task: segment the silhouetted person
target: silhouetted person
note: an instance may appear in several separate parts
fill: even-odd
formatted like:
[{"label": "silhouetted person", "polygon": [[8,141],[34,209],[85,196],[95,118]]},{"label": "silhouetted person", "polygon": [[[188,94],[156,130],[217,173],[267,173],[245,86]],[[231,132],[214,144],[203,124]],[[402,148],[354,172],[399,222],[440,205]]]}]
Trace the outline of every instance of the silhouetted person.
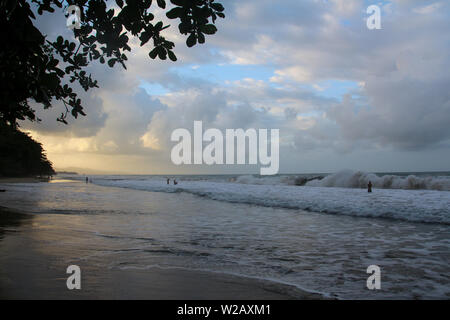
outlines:
[{"label": "silhouetted person", "polygon": [[86,184],[88,184],[89,180],[87,176],[86,178],[85,181],[86,179]]},{"label": "silhouetted person", "polygon": [[174,180],[174,185],[177,185],[178,183],[175,178]]},{"label": "silhouetted person", "polygon": [[372,191],[372,185],[371,181],[369,181],[368,186],[368,192],[371,193]]},{"label": "silhouetted person", "polygon": [[167,183],[169,186],[170,182],[170,178],[167,178]]}]

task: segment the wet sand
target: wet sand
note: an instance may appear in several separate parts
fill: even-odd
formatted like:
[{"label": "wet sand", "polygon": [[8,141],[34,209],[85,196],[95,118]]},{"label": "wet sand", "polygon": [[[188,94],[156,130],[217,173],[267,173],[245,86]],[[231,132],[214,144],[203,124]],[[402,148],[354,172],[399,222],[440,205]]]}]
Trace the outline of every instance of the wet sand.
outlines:
[{"label": "wet sand", "polygon": [[0,177],[0,184],[3,183],[28,183],[43,182],[47,182],[48,180],[47,178],[29,177]]},{"label": "wet sand", "polygon": [[[105,269],[83,260],[73,262],[81,267],[81,290],[68,290],[66,286],[66,280],[69,275],[65,273],[67,267],[67,263],[63,253],[55,254],[48,254],[45,247],[45,241],[33,241],[36,236],[36,231],[33,227],[34,215],[30,215],[0,207],[0,299],[182,299],[318,299],[322,296],[300,291],[295,287],[264,280],[253,279],[211,272],[195,271],[184,269],[165,269],[153,267],[145,270],[139,269]],[[46,240],[45,229],[39,229],[42,237]],[[72,241],[68,238],[62,241]]]}]

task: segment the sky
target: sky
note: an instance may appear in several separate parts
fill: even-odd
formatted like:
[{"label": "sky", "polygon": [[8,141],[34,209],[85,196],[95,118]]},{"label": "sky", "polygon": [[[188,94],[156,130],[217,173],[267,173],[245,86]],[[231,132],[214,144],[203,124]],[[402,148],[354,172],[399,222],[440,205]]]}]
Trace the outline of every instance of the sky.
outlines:
[{"label": "sky", "polygon": [[[43,144],[49,158],[58,170],[75,169],[81,172],[133,174],[259,173],[259,165],[174,165],[169,157],[175,142],[170,141],[171,132],[178,128],[192,129],[194,120],[203,121],[203,128],[234,129],[280,129],[280,173],[334,172],[343,169],[361,170],[371,172],[450,171],[450,96],[450,1],[393,0],[389,1],[337,0],[244,0],[222,0],[227,18],[217,21],[218,32],[203,44],[188,49],[185,43],[185,36],[178,34],[176,21],[166,19],[155,7],[155,13],[171,26],[164,35],[176,44],[177,62],[153,60],[148,57],[149,46],[140,47],[137,41],[132,41],[126,71],[119,66],[112,69],[99,63],[92,63],[88,70],[99,83],[100,88],[85,92],[78,90],[88,116],[69,120],[69,126],[56,121],[64,107],[56,102],[48,111],[36,106],[39,123],[22,122],[21,127]],[[62,34],[69,38],[74,37],[66,27],[63,11],[37,17],[36,23],[51,40]],[[381,30],[368,30],[366,7],[376,3],[381,9]]]}]

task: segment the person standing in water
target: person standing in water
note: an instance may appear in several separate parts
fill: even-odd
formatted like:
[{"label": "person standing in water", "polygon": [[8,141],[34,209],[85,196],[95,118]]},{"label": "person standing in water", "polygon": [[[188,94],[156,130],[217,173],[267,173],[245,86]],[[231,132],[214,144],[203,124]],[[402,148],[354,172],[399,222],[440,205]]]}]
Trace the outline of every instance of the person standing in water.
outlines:
[{"label": "person standing in water", "polygon": [[89,180],[87,176],[86,178],[85,181],[86,179],[86,184],[88,184]]},{"label": "person standing in water", "polygon": [[169,186],[170,182],[170,178],[167,178],[167,183]]},{"label": "person standing in water", "polygon": [[175,178],[174,180],[174,185],[177,185],[178,183]]},{"label": "person standing in water", "polygon": [[368,192],[371,193],[372,191],[372,185],[371,181],[369,181],[368,186]]}]

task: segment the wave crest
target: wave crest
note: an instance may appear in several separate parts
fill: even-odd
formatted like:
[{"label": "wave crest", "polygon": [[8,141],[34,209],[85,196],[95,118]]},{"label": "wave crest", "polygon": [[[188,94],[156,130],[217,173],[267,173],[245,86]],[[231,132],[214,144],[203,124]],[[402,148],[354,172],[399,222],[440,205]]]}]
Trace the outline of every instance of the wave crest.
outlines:
[{"label": "wave crest", "polygon": [[397,189],[416,190],[420,189],[427,190],[431,190],[450,191],[450,177],[444,176],[426,176],[422,177],[414,175],[403,176],[395,175],[387,175],[379,176],[375,174],[361,171],[343,170],[342,171],[329,175],[321,179],[317,179],[306,182],[306,186],[327,187],[360,188],[366,188],[369,181],[371,181],[374,188],[391,189]]}]

